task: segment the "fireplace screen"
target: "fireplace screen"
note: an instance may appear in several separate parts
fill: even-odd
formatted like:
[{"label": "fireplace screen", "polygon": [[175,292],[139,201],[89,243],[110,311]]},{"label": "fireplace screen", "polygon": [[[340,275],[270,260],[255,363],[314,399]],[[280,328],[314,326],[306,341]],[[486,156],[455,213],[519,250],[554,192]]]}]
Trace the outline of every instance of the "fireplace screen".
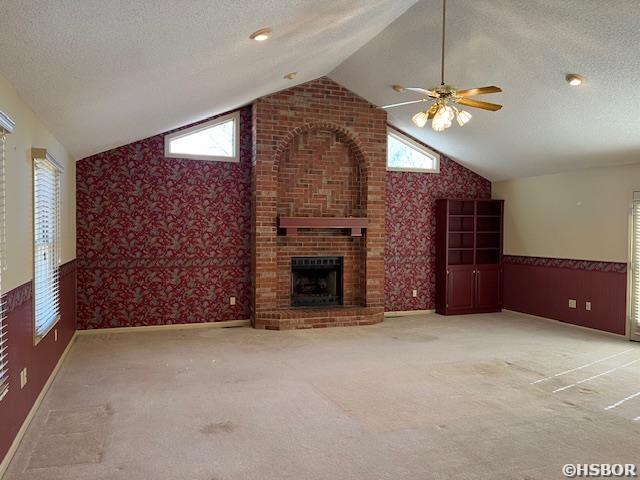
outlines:
[{"label": "fireplace screen", "polygon": [[342,305],[342,257],[292,257],[291,262],[292,283],[291,298],[291,306],[297,306],[316,307],[338,305]]}]

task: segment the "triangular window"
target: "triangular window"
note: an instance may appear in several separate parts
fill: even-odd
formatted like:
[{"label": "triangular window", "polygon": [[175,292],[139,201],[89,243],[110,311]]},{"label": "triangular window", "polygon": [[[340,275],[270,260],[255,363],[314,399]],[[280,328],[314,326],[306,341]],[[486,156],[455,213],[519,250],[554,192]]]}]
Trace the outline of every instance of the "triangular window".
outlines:
[{"label": "triangular window", "polygon": [[416,172],[439,173],[439,155],[416,141],[404,135],[397,131],[389,129],[387,139],[387,170],[394,171]]},{"label": "triangular window", "polygon": [[165,136],[165,157],[218,161],[239,162],[238,146],[239,124],[239,114],[236,112]]}]

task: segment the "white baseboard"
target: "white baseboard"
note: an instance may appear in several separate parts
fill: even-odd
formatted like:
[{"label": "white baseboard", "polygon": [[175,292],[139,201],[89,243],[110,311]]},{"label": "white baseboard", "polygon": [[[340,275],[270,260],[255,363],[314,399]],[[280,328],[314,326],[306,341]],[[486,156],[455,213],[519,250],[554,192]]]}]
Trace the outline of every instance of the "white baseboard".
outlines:
[{"label": "white baseboard", "polygon": [[507,309],[503,309],[503,312],[506,312],[528,317],[549,322],[551,322],[565,326],[579,329],[593,333],[597,333],[617,338],[618,339],[629,339],[628,335],[623,335],[614,333],[592,328],[574,324],[553,319],[516,311]]},{"label": "white baseboard", "polygon": [[401,317],[406,316],[415,315],[428,314],[435,313],[435,310],[411,310],[409,311],[392,311],[384,312],[384,317],[387,318]]},{"label": "white baseboard", "polygon": [[75,333],[80,336],[122,333],[126,333],[145,332],[157,330],[184,330],[208,328],[220,328],[243,327],[250,326],[250,320],[230,320],[232,321],[212,322],[207,322],[183,324],[152,325],[148,326],[121,327],[79,330]]},{"label": "white baseboard", "polygon": [[35,401],[5,456],[0,465],[0,479],[2,479],[26,432],[29,426],[41,404],[48,390],[53,382],[68,354],[77,337],[77,331],[71,339],[60,357],[56,365]]}]

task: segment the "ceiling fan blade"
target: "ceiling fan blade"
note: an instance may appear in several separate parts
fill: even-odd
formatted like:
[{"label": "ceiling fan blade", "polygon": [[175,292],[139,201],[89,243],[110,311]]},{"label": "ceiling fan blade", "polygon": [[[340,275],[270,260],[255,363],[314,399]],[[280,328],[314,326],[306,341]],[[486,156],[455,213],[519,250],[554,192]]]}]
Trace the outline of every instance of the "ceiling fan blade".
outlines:
[{"label": "ceiling fan blade", "polygon": [[421,100],[416,100],[403,102],[392,104],[382,106],[379,108],[386,109],[400,106],[418,103],[423,103],[429,101],[426,99],[419,99]]},{"label": "ceiling fan blade", "polygon": [[433,98],[439,98],[439,94],[437,92],[419,87],[404,87],[404,90],[407,90],[416,92],[421,93],[425,95],[427,95]]},{"label": "ceiling fan blade", "polygon": [[494,93],[498,93],[503,92],[501,88],[494,86],[485,86],[487,87],[482,87],[456,91],[455,95],[458,97],[466,97],[485,94]]},{"label": "ceiling fan blade", "polygon": [[486,102],[476,100],[467,98],[460,98],[457,103],[468,106],[492,111],[496,111],[501,109],[502,105]]}]

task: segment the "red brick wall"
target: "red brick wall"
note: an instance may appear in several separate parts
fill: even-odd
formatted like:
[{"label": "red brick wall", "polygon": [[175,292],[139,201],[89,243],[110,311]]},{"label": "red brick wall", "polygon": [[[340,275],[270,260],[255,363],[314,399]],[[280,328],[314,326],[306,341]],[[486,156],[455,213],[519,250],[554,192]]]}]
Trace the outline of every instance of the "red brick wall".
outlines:
[{"label": "red brick wall", "polygon": [[277,215],[284,216],[340,217],[361,216],[364,210],[361,197],[366,181],[360,174],[360,163],[348,140],[331,131],[315,130],[302,134],[294,139],[281,157],[278,174]]},{"label": "red brick wall", "polygon": [[[254,128],[253,189],[255,226],[253,242],[254,290],[255,314],[289,306],[290,256],[329,255],[343,256],[345,261],[345,304],[382,308],[384,304],[384,200],[386,161],[386,113],[327,78],[322,78],[257,100],[253,106]],[[299,216],[367,216],[369,224],[365,236],[359,240],[337,232],[302,233],[298,238],[277,236],[277,217],[284,214]]]}]

